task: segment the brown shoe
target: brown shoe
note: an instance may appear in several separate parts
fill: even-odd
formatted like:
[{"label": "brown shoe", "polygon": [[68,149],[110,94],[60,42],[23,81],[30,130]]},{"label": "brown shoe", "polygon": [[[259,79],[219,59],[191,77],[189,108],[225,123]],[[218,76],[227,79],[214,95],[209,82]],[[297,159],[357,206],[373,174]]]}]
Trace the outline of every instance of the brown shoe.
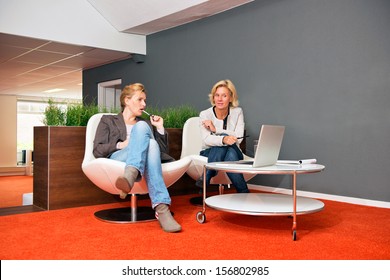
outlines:
[{"label": "brown shoe", "polygon": [[172,233],[181,231],[181,226],[177,223],[173,217],[169,208],[168,205],[164,204],[159,204],[155,209],[156,213],[156,217],[158,220],[162,229],[166,232]]},{"label": "brown shoe", "polygon": [[135,182],[139,175],[139,171],[135,168],[131,166],[126,166],[125,171],[123,176],[118,177],[115,183],[116,188],[120,190],[120,197],[121,199],[125,199],[127,195],[131,190]]}]

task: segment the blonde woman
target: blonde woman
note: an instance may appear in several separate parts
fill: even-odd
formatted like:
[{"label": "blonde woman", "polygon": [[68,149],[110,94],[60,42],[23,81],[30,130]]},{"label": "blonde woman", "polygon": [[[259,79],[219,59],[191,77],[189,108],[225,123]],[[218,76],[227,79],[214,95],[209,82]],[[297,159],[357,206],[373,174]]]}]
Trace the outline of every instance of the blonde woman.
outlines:
[{"label": "blonde woman", "polygon": [[158,220],[163,230],[167,232],[177,232],[181,230],[181,226],[174,220],[169,208],[171,201],[167,188],[163,180],[161,163],[174,159],[167,154],[168,148],[168,136],[164,128],[163,122],[163,118],[156,116],[151,116],[149,120],[145,120],[140,117],[146,106],[146,91],[143,85],[139,83],[135,83],[127,86],[123,89],[120,98],[122,112],[117,115],[107,115],[103,116],[98,126],[95,138],[93,152],[95,157],[105,157],[126,163],[124,175],[118,178],[116,182],[116,186],[121,192],[121,198],[125,198],[132,188],[135,182],[141,180],[143,175],[146,180],[153,209],[155,209]]},{"label": "blonde woman", "polygon": [[[243,154],[239,147],[244,135],[244,117],[242,108],[240,108],[236,89],[233,83],[229,80],[221,80],[213,86],[209,95],[209,99],[212,107],[200,112],[200,122],[202,138],[202,150],[200,154],[207,157],[209,162],[234,161],[243,159]],[[241,173],[226,173],[234,186],[239,193],[245,193],[249,192],[246,181]],[[207,170],[206,179],[206,184],[209,185],[211,180],[218,172],[214,170]],[[202,178],[196,182],[198,186],[202,184]]]}]

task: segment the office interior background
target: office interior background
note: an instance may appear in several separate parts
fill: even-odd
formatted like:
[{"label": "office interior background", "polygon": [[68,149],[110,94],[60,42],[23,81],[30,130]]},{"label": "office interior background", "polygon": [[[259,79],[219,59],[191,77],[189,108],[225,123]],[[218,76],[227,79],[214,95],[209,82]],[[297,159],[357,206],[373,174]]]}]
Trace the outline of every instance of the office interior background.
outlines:
[{"label": "office interior background", "polygon": [[[279,158],[284,159],[315,158],[327,168],[320,174],[298,177],[298,188],[302,191],[390,203],[390,175],[386,164],[390,159],[389,143],[390,133],[390,35],[390,2],[385,0],[256,0],[230,10],[192,22],[145,36],[146,53],[139,52],[143,61],[136,61],[134,57],[83,71],[82,99],[85,104],[96,102],[98,94],[97,84],[120,79],[123,85],[136,82],[144,83],[148,92],[147,103],[159,107],[192,103],[199,111],[209,107],[208,94],[213,84],[222,79],[231,79],[236,85],[241,106],[244,110],[247,134],[251,136],[247,141],[250,155],[251,143],[257,138],[261,124],[278,124],[287,126]],[[250,183],[289,189],[291,184],[290,179],[284,176],[257,176]],[[15,110],[4,105],[4,96],[0,105],[0,125],[17,127]],[[9,134],[2,132],[2,140]],[[9,33],[3,28],[0,32]]]}]

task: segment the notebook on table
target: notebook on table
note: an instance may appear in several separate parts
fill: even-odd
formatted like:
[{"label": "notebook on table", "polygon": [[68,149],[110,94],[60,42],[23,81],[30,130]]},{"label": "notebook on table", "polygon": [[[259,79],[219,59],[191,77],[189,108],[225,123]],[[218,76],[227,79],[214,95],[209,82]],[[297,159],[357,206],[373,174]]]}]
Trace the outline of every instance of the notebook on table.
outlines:
[{"label": "notebook on table", "polygon": [[271,166],[276,164],[278,159],[285,130],[285,126],[269,125],[262,125],[260,131],[257,148],[255,154],[254,160],[249,161],[247,160],[237,161],[223,162],[219,162],[218,165],[231,166],[237,166],[237,164],[242,164],[251,165],[256,168],[258,167]]}]

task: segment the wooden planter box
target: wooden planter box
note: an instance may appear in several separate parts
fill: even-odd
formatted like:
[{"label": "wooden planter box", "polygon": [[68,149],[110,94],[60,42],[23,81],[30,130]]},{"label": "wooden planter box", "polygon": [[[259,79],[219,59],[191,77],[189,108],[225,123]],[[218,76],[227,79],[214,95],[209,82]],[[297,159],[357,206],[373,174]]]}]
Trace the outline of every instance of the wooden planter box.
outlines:
[{"label": "wooden planter box", "polygon": [[174,158],[177,160],[179,160],[180,159],[182,143],[182,129],[178,128],[165,128],[169,136],[168,140],[169,146],[169,154]]},{"label": "wooden planter box", "polygon": [[108,203],[117,201],[116,197],[102,190],[94,185],[84,174],[81,168],[82,161],[84,156],[86,127],[67,127],[43,126],[41,127],[34,127],[34,163],[33,186],[33,204],[38,207],[48,210],[99,204]]},{"label": "wooden planter box", "polygon": [[[86,127],[46,126],[34,127],[34,163],[33,186],[33,204],[38,207],[49,210],[100,204],[122,201],[119,196],[110,194],[102,190],[93,184],[84,174],[81,167],[84,155]],[[182,178],[168,189],[171,195],[187,194],[195,191],[193,180],[185,174]],[[176,159],[180,159],[182,136],[182,129],[167,129],[169,133],[170,151],[171,155]],[[148,198],[148,195],[143,195],[139,199]]]}]

